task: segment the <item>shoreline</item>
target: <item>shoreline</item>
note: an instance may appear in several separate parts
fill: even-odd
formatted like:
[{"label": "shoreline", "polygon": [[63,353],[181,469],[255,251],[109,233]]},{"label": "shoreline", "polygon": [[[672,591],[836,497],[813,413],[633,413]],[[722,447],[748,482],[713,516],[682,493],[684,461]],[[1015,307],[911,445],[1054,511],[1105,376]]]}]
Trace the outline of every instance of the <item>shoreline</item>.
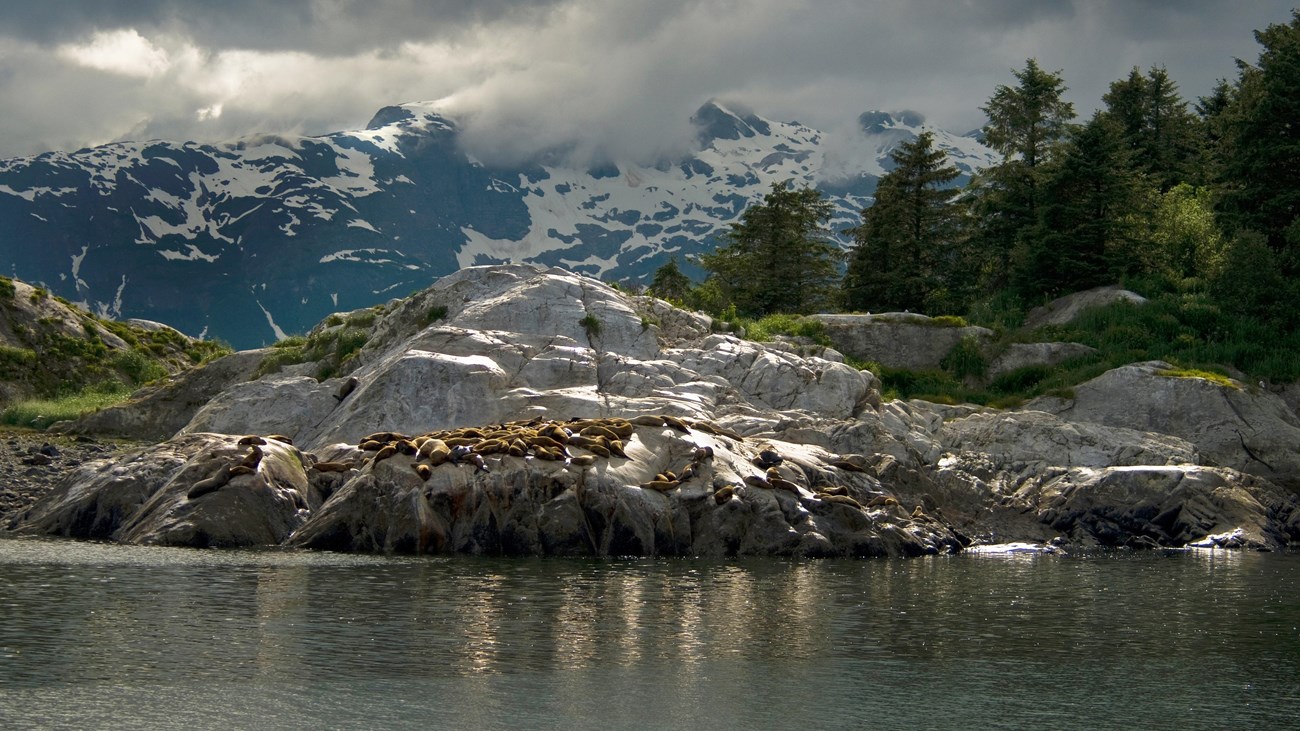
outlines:
[{"label": "shoreline", "polygon": [[0,530],[4,529],[12,519],[26,511],[38,500],[53,489],[69,471],[87,462],[114,457],[136,448],[147,446],[147,442],[129,439],[84,436],[42,431],[10,426],[0,426]]}]

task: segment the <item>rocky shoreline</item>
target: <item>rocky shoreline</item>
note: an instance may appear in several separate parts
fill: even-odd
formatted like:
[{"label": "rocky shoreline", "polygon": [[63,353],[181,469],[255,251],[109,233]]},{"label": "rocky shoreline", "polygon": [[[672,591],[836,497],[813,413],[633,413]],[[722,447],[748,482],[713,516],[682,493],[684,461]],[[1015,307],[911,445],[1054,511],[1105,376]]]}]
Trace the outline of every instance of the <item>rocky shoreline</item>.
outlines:
[{"label": "rocky shoreline", "polygon": [[[1076,388],[1074,394],[1007,411],[882,399],[877,378],[847,365],[834,349],[755,343],[714,331],[710,320],[563,270],[507,265],[467,268],[414,295],[358,317],[353,312],[322,323],[308,340],[338,342],[353,322],[367,321],[364,347],[346,359],[306,362],[258,376],[270,351],[245,351],[138,394],[131,403],[61,428],[88,433],[178,425],[172,435],[109,459],[74,465],[54,487],[9,522],[10,528],[29,533],[178,546],[281,546],[368,552],[516,555],[909,556],[960,551],[972,545],[1020,542],[1085,547],[1215,547],[1281,550],[1300,542],[1300,419],[1279,395],[1241,383],[1184,376],[1164,362],[1138,363],[1114,369]],[[934,328],[921,325],[910,335],[889,321],[893,338],[933,338]]]},{"label": "rocky shoreline", "polygon": [[0,428],[0,529],[27,510],[40,499],[48,494],[69,471],[94,460],[109,459],[145,444],[139,441],[8,428]]}]

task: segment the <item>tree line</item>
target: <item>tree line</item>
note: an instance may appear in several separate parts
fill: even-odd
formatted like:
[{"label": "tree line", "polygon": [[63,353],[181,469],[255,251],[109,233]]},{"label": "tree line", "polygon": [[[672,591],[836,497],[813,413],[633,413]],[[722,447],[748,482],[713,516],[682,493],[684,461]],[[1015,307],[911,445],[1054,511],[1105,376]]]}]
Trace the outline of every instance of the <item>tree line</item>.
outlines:
[{"label": "tree line", "polygon": [[723,245],[696,261],[709,275],[696,286],[673,259],[657,271],[649,288],[653,294],[708,311],[758,317],[774,313],[907,310],[959,314],[995,301],[1021,308],[1092,286],[1119,283],[1147,291],[1196,293],[1228,311],[1268,321],[1291,332],[1300,314],[1300,10],[1290,21],[1254,33],[1262,49],[1255,64],[1239,61],[1237,79],[1221,81],[1211,93],[1189,104],[1163,67],[1137,69],[1111,84],[1098,111],[1085,121],[1077,120],[1061,71],[1047,71],[1031,58],[1009,84],[997,86],[987,104],[983,141],[1002,156],[1000,162],[979,171],[965,187],[953,186],[960,173],[926,131],[892,150],[893,169],[879,180],[873,205],[863,211],[847,254],[837,246],[827,225],[833,207],[816,189],[778,183],[723,234]]}]

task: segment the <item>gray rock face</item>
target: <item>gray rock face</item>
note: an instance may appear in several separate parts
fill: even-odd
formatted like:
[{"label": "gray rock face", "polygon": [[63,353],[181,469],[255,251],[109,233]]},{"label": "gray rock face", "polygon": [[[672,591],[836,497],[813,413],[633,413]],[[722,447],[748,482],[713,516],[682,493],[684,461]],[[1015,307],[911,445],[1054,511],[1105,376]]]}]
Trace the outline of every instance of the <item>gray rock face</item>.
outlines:
[{"label": "gray rock face", "polygon": [[268,351],[264,349],[235,353],[215,360],[192,370],[183,372],[137,391],[129,403],[99,410],[61,427],[64,431],[75,433],[106,433],[138,439],[164,440],[185,427],[202,407],[222,391],[251,377]]},{"label": "gray rock face", "polygon": [[1095,348],[1078,343],[1043,342],[1045,343],[1012,343],[989,363],[986,373],[986,378],[991,380],[1021,368],[1032,366],[1053,366],[1069,360],[1097,353]]},{"label": "gray rock face", "polygon": [[1280,396],[1234,381],[1228,386],[1205,378],[1165,376],[1174,369],[1167,363],[1155,361],[1116,368],[1075,388],[1073,401],[1044,399],[1026,406],[1051,411],[1066,421],[1092,423],[1177,436],[1195,445],[1199,452],[1212,463],[1261,476],[1290,488],[1300,487],[1300,421]]},{"label": "gray rock face", "polygon": [[[558,555],[683,555],[900,556],[957,550],[971,538],[984,543],[1061,540],[1080,545],[1224,545],[1278,548],[1300,538],[1300,511],[1295,494],[1276,484],[1295,474],[1294,417],[1279,397],[1159,375],[1157,363],[1115,370],[1077,390],[1074,403],[1042,401],[1043,410],[1003,412],[914,401],[881,403],[876,378],[835,361],[711,333],[708,320],[648,298],[630,298],[593,280],[558,270],[507,266],[469,268],[383,310],[349,374],[325,382],[282,373],[224,387],[172,439],[118,462],[83,465],[19,521],[19,530],[143,543],[186,545],[282,545],[357,551]],[[257,470],[222,479],[250,453],[240,434],[287,434],[298,447],[268,441]],[[619,426],[618,447],[576,432],[588,426],[574,417]],[[566,455],[550,451],[539,430],[565,427]],[[1220,434],[1225,425],[1240,430],[1250,452]],[[960,334],[954,329],[911,325],[928,333]]]},{"label": "gray rock face", "polygon": [[1112,286],[1103,286],[1059,298],[1043,306],[1033,309],[1027,317],[1024,328],[1033,329],[1050,325],[1068,325],[1086,309],[1105,306],[1117,302],[1128,302],[1138,305],[1144,304],[1147,299],[1133,292]]},{"label": "gray rock face", "polygon": [[827,334],[837,350],[860,360],[877,362],[883,366],[916,370],[938,368],[944,357],[962,340],[969,337],[985,345],[992,340],[993,332],[985,328],[973,326],[961,327],[947,327],[934,318],[912,313],[886,313],[865,315],[841,314],[811,316],[825,324]]}]

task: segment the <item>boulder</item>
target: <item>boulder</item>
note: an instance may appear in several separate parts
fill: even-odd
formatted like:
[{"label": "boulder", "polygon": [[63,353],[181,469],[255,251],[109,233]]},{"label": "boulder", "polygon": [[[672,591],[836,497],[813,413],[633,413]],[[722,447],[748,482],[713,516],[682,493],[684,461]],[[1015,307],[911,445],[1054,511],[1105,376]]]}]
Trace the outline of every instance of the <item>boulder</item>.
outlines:
[{"label": "boulder", "polygon": [[77,468],[20,520],[21,530],[88,539],[108,539],[125,543],[204,547],[269,546],[283,542],[321,502],[320,495],[308,484],[304,456],[291,446],[271,439],[256,448],[262,452],[251,473],[230,475],[230,468],[245,463],[254,446],[238,444],[240,437],[211,434],[188,434],[120,458],[93,462]]},{"label": "boulder", "polygon": [[1152,361],[1115,368],[1074,388],[1073,400],[1043,398],[1030,402],[1025,408],[1049,411],[1067,421],[1092,423],[1175,436],[1194,444],[1202,457],[1218,465],[1265,477],[1290,488],[1300,487],[1300,421],[1281,396],[1228,378],[1207,379],[1179,371],[1163,361]]},{"label": "boulder", "polygon": [[187,425],[201,408],[222,391],[251,378],[270,349],[261,349],[235,353],[169,377],[136,391],[127,402],[102,409],[58,426],[61,431],[82,434],[110,434],[144,440],[161,440],[169,438]]},{"label": "boulder", "polygon": [[985,374],[986,379],[992,380],[1019,369],[1034,366],[1054,366],[1069,360],[1096,354],[1097,350],[1084,344],[1064,342],[1040,342],[1036,343],[1013,343],[991,360]]},{"label": "boulder", "polygon": [[1118,302],[1127,302],[1137,305],[1143,304],[1148,300],[1136,293],[1113,286],[1103,286],[1068,295],[1031,310],[1027,317],[1023,327],[1029,331],[1050,325],[1066,325],[1073,321],[1086,309],[1102,307]]},{"label": "boulder", "polygon": [[875,362],[885,367],[917,370],[937,368],[953,347],[966,338],[973,338],[983,346],[993,340],[993,332],[986,328],[974,326],[952,327],[945,320],[912,313],[886,313],[882,314],[822,314],[810,316],[825,324],[827,336],[839,352],[859,360]]}]

